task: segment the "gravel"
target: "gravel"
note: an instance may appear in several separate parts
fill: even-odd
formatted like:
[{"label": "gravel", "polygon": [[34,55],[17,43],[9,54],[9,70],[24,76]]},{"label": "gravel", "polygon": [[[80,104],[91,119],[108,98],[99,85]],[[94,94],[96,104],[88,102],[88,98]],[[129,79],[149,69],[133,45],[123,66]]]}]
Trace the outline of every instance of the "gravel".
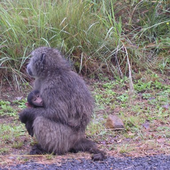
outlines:
[{"label": "gravel", "polygon": [[63,160],[63,161],[60,165],[56,164],[40,164],[33,162],[28,162],[24,164],[20,164],[13,166],[2,168],[0,168],[0,170],[9,170],[7,169],[14,170],[170,170],[170,155],[156,155],[158,156],[153,156],[141,157],[133,158],[129,157],[125,158],[120,158],[108,157],[105,161],[99,162],[93,162],[92,160],[80,159],[79,160],[75,159],[71,159]]}]

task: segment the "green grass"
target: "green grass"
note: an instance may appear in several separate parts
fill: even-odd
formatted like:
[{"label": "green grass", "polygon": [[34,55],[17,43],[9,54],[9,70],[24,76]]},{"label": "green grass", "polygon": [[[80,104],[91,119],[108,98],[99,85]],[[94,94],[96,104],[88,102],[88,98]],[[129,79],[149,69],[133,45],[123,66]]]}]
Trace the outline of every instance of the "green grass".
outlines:
[{"label": "green grass", "polygon": [[[23,130],[23,125],[19,125],[12,123],[10,124],[6,123],[2,123],[4,124],[0,124],[1,131],[0,134],[1,144],[2,142],[1,146],[5,151],[6,145],[8,145],[13,148],[18,148],[22,147],[23,142],[21,141],[20,140],[20,136],[24,134],[22,128]],[[0,153],[2,151],[1,149]]]},{"label": "green grass", "polygon": [[121,77],[128,73],[127,56],[132,66],[132,70],[137,71],[148,68],[160,70],[164,74],[169,69],[170,59],[168,51],[170,44],[170,25],[168,1],[164,0],[156,1],[141,1],[137,0],[129,1],[122,0],[118,1],[103,0],[99,1],[93,0],[72,0],[44,1],[36,0],[31,3],[27,0],[20,1],[14,0],[3,1],[0,2],[0,33],[1,37],[0,50],[0,79],[3,83],[4,80],[16,88],[20,89],[22,84],[26,82],[25,71],[25,65],[29,56],[30,51],[39,46],[46,46],[57,47],[74,61],[74,66],[78,72],[90,76],[95,76],[99,77],[101,72],[103,74],[109,73],[110,76]]},{"label": "green grass", "polygon": [[0,116],[16,116],[16,113],[14,109],[10,106],[10,102],[8,101],[0,101]]},{"label": "green grass", "polygon": [[[170,107],[169,103],[170,97],[169,95],[170,87],[168,84],[164,83],[164,79],[157,75],[153,74],[143,73],[143,79],[135,80],[134,83],[135,90],[135,94],[130,102],[129,93],[126,89],[128,85],[127,77],[123,80],[109,81],[101,81],[94,84],[95,89],[93,93],[96,103],[96,107],[101,109],[95,111],[95,117],[87,130],[90,131],[89,135],[96,140],[101,140],[104,138],[107,142],[111,133],[115,138],[119,134],[115,131],[109,132],[105,125],[108,115],[115,114],[123,120],[125,128],[124,131],[120,132],[119,136],[121,140],[126,139],[131,139],[131,141],[136,142],[139,140],[145,140],[149,138],[153,140],[161,135],[160,128],[165,138],[169,138],[169,124],[168,126],[169,118],[169,113]],[[155,132],[154,135],[150,134],[149,130]],[[96,139],[96,135],[102,134]]]}]

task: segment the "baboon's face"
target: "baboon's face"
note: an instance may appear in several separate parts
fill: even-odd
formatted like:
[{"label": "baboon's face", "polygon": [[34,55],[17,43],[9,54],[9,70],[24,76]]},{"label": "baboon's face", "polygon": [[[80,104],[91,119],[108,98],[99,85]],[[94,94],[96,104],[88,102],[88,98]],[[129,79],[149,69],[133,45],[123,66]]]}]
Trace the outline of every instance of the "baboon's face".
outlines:
[{"label": "baboon's face", "polygon": [[49,68],[51,67],[46,67],[46,65],[48,65],[47,61],[49,57],[50,51],[49,53],[50,48],[45,47],[41,47],[39,48],[38,48],[33,51],[32,50],[31,56],[32,56],[28,65],[27,66],[27,73],[31,76],[36,77],[40,77],[44,75],[48,70],[45,69]]},{"label": "baboon's face", "polygon": [[31,57],[29,64],[27,66],[27,73],[31,76],[35,77],[39,77],[43,74],[45,66],[45,56],[42,52],[42,55],[41,53],[37,55],[32,55],[32,59]]},{"label": "baboon's face", "polygon": [[31,58],[29,63],[27,67],[27,72],[30,76],[37,77],[47,76],[48,72],[50,75],[50,72],[54,72],[54,70],[56,70],[62,67],[68,67],[65,62],[65,61],[60,54],[58,50],[52,48],[44,47],[40,47],[36,49],[31,53],[32,58]]}]

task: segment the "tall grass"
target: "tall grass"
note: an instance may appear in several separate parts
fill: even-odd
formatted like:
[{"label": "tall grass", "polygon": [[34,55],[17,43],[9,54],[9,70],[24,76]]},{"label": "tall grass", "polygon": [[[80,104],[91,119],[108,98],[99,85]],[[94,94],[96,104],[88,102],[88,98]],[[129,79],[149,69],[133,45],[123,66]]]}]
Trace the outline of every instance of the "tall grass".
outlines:
[{"label": "tall grass", "polygon": [[26,62],[29,57],[29,52],[33,49],[39,46],[44,46],[57,47],[74,61],[74,66],[78,72],[88,75],[96,75],[100,72],[107,73],[112,76],[122,76],[128,72],[127,56],[132,64],[132,70],[137,70],[142,67],[148,66],[156,68],[160,68],[164,60],[164,67],[161,67],[163,71],[169,67],[170,60],[168,54],[168,49],[170,45],[170,35],[169,16],[170,10],[168,7],[169,3],[165,0],[156,1],[138,0],[134,0],[129,3],[124,0],[116,1],[118,0],[54,0],[33,0],[35,1],[24,0],[20,1],[16,0],[2,0],[0,3],[0,36],[1,40],[0,45],[0,79],[5,79],[19,87],[21,83],[25,81],[24,71]]}]

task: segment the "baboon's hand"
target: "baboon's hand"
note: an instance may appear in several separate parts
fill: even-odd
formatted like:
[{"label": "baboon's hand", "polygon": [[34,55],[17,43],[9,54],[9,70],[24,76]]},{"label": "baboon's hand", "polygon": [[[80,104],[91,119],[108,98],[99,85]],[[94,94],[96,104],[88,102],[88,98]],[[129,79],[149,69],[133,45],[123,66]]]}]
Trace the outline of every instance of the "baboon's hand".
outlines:
[{"label": "baboon's hand", "polygon": [[25,124],[25,126],[30,136],[31,134],[32,138],[34,133],[33,132],[33,125],[32,127],[33,122],[29,121],[28,120]]},{"label": "baboon's hand", "polygon": [[19,113],[19,119],[21,122],[26,124],[27,121],[29,121],[33,122],[34,118],[34,115],[29,113],[28,111],[24,110],[23,112]]},{"label": "baboon's hand", "polygon": [[27,122],[27,118],[26,114],[23,113],[25,112],[21,112],[20,114],[19,112],[19,119],[22,123],[26,123]]},{"label": "baboon's hand", "polygon": [[33,126],[33,120],[34,120],[32,115],[31,117],[31,113],[30,115],[28,111],[27,113],[25,109],[23,112],[19,113],[19,120],[23,123],[24,123],[27,130],[29,134],[29,135],[33,136],[33,129],[32,124]]}]

